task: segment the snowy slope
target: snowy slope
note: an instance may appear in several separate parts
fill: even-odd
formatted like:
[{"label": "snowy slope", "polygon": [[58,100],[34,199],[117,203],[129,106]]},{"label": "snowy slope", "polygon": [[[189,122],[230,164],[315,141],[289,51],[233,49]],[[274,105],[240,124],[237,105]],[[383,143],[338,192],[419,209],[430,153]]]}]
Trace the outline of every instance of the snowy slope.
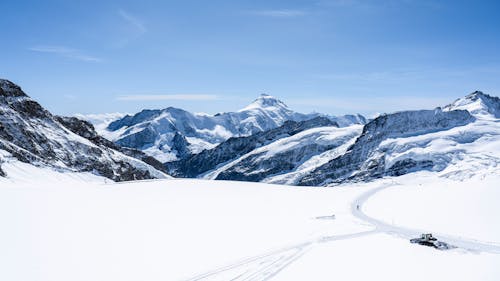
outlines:
[{"label": "snowy slope", "polygon": [[[171,107],[161,110],[144,110],[132,116],[128,115],[109,124],[107,130],[101,131],[102,135],[122,146],[140,149],[163,162],[168,162],[184,158],[190,154],[196,154],[205,149],[210,149],[231,137],[248,136],[260,132],[269,130],[283,125],[285,121],[301,121],[320,116],[320,114],[302,114],[293,111],[281,101],[271,96],[263,94],[248,106],[236,112],[220,113],[212,116],[204,114],[194,114],[181,109]],[[327,117],[344,126],[366,122],[365,118],[357,114],[339,117]]]},{"label": "snowy slope", "polygon": [[292,184],[296,182],[300,176],[320,163],[325,161],[333,155],[339,155],[347,150],[346,144],[352,143],[358,137],[361,132],[362,126],[358,125],[342,128],[334,127],[322,127],[310,129],[289,137],[278,140],[267,145],[254,150],[203,176],[208,179],[240,180],[247,181],[259,181]]},{"label": "snowy slope", "polygon": [[330,149],[320,153],[314,154],[309,158],[301,163],[289,172],[270,176],[265,178],[262,182],[277,184],[296,185],[304,177],[312,171],[343,154],[353,145],[357,138],[361,133],[363,125],[353,125],[348,127],[335,129],[330,132],[326,131],[326,135],[320,135],[318,140],[312,140],[313,142],[324,141],[328,141],[329,144],[335,144],[333,149]]},{"label": "snowy slope", "polygon": [[[299,182],[300,185],[322,185],[330,183],[361,180],[368,180],[389,175],[400,175],[421,170],[431,170],[438,171],[444,169],[454,158],[453,152],[458,152],[449,142],[447,147],[450,151],[439,150],[439,144],[446,140],[440,138],[447,134],[452,142],[461,142],[467,139],[467,136],[462,136],[466,129],[466,125],[473,123],[477,120],[467,111],[463,110],[443,111],[439,108],[434,110],[406,111],[380,116],[366,124],[361,135],[346,153],[317,168]],[[495,124],[490,124],[489,130],[496,131]],[[400,142],[392,142],[396,139]],[[400,157],[395,157],[397,153]]]},{"label": "snowy slope", "polygon": [[[266,131],[261,132],[245,137],[234,137],[223,142],[212,149],[205,150],[198,154],[189,156],[184,159],[166,164],[170,174],[180,177],[199,177],[225,164],[235,160],[247,153],[264,146],[284,138],[292,136],[309,129],[314,128],[328,126],[338,127],[336,123],[325,117],[315,117],[315,118],[299,122],[291,121],[286,121],[282,126]],[[284,162],[283,165],[276,165],[276,169],[283,169],[284,172],[287,168]]]},{"label": "snowy slope", "polygon": [[[499,99],[477,92],[456,101],[443,109],[407,111],[381,115],[363,126],[359,125],[339,128],[318,128],[329,124],[312,123],[307,129],[316,128],[299,134],[290,127],[284,126],[247,137],[233,138],[223,142],[216,147],[168,164],[169,172],[180,177],[202,177],[208,179],[252,181],[294,185],[318,185],[337,184],[348,181],[367,181],[386,176],[397,176],[424,170],[440,172],[441,176],[454,177],[457,171],[452,169],[462,169],[458,177],[473,175],[476,171],[500,164],[500,157],[491,151],[498,151],[500,129],[498,120],[494,115],[500,105]],[[274,136],[277,131],[281,132],[278,137]],[[455,163],[462,163],[454,167]]]},{"label": "snowy slope", "polygon": [[439,172],[439,176],[460,178],[473,176],[479,171],[500,165],[500,120],[496,117],[500,106],[500,99],[480,92],[475,92],[447,106],[442,110],[438,108],[434,110],[406,111],[380,116],[366,124],[361,135],[345,154],[334,159],[314,170],[300,181],[299,185],[321,185],[348,181],[371,180],[375,178],[386,176],[397,176],[413,172],[424,170]]},{"label": "snowy slope", "polygon": [[[429,172],[377,180],[370,183],[344,185],[334,188],[285,187],[256,183],[191,180],[162,180],[115,184],[88,174],[64,174],[28,165],[26,172],[35,176],[36,180],[26,180],[22,165],[6,165],[6,171],[15,176],[9,179],[0,178],[0,222],[4,228],[0,235],[0,279],[12,281],[115,280],[366,280],[499,280],[500,240],[493,229],[498,211],[496,183],[500,180],[498,172],[487,171],[464,181],[446,180],[446,186],[440,188],[444,180]],[[400,225],[464,238],[464,248],[442,251],[409,243],[405,230]],[[352,207],[366,197],[368,202],[359,209],[393,226],[390,230],[356,216]],[[441,209],[438,203],[439,198],[450,198],[451,202]],[[433,197],[428,209],[424,208],[429,197]],[[464,227],[464,222],[470,222],[474,229]],[[465,219],[464,209],[472,210]],[[365,196],[378,190],[373,196]]]},{"label": "snowy slope", "polygon": [[451,104],[444,107],[444,111],[457,110],[466,110],[477,117],[481,119],[489,119],[500,118],[500,98],[487,95],[479,91],[470,94],[463,98],[458,99]]},{"label": "snowy slope", "polygon": [[498,186],[500,177],[499,168],[491,168],[477,173],[479,175],[462,181],[452,180],[448,178],[439,178],[425,177],[417,183],[412,179],[397,180],[402,185],[393,186],[374,196],[367,201],[365,210],[368,214],[394,224],[421,229],[430,229],[438,233],[458,233],[462,236],[483,241],[490,241],[500,244],[500,224],[490,222],[497,220],[496,210],[500,196],[500,190]]},{"label": "snowy slope", "polygon": [[[164,173],[143,162],[123,154],[107,146],[76,134],[62,124],[64,120],[54,116],[25,94],[20,87],[7,80],[0,80],[0,149],[2,153],[0,164],[17,160],[27,163],[40,166],[49,166],[53,168],[69,171],[79,171],[92,172],[116,180],[126,180],[160,178],[167,178]],[[87,132],[93,133],[93,129],[89,123]],[[0,175],[9,175],[0,168]]]}]

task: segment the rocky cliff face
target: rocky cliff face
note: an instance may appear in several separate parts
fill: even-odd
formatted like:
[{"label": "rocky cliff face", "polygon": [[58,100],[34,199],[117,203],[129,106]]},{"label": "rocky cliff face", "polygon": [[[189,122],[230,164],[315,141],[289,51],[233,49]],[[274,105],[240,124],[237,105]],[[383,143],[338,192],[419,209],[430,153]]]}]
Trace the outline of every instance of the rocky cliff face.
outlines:
[{"label": "rocky cliff face", "polygon": [[99,146],[103,146],[120,152],[128,156],[135,158],[144,162],[150,165],[159,171],[166,172],[166,170],[163,164],[153,157],[150,156],[139,150],[131,148],[122,147],[110,141],[99,135],[95,130],[93,125],[89,122],[80,119],[75,117],[71,117],[55,116],[56,120],[68,129],[74,133],[80,136],[89,140],[93,143]]},{"label": "rocky cliff face", "polygon": [[113,144],[97,135],[90,124],[81,121],[75,118],[66,118],[54,116],[35,101],[30,98],[22,91],[20,87],[7,80],[0,79],[0,149],[5,151],[20,161],[41,166],[48,166],[63,170],[92,172],[117,181],[140,179],[163,178],[168,176],[141,161],[129,157],[117,151]]},{"label": "rocky cliff face", "polygon": [[340,128],[333,126],[326,127],[317,127],[309,129],[288,137],[284,138],[270,144],[254,150],[209,174],[209,178],[224,180],[257,181],[263,181],[284,184],[294,184],[294,176],[306,170],[312,165],[316,165],[317,162],[331,154],[342,151],[341,147],[359,135],[359,126],[354,126],[347,128]]},{"label": "rocky cliff face", "polygon": [[390,138],[406,138],[441,131],[468,124],[476,119],[467,111],[463,110],[443,111],[439,108],[435,110],[405,111],[381,116],[366,124],[361,135],[345,154],[340,156],[317,168],[299,181],[298,185],[323,185],[334,182],[339,183],[347,181],[368,180],[388,175],[401,175],[413,171],[425,169],[432,169],[434,165],[431,157],[427,159],[418,158],[414,159],[410,158],[394,163],[388,168],[385,161],[386,150],[378,148],[382,142]]},{"label": "rocky cliff face", "polygon": [[231,138],[212,149],[202,151],[201,153],[194,155],[182,160],[166,164],[168,170],[172,175],[180,177],[197,177],[206,172],[214,169],[219,165],[239,157],[257,148],[278,140],[285,137],[291,136],[311,128],[329,126],[337,126],[337,124],[327,118],[322,117],[318,117],[313,119],[299,122],[291,121],[287,121],[281,126],[277,128],[262,132],[246,137]]}]

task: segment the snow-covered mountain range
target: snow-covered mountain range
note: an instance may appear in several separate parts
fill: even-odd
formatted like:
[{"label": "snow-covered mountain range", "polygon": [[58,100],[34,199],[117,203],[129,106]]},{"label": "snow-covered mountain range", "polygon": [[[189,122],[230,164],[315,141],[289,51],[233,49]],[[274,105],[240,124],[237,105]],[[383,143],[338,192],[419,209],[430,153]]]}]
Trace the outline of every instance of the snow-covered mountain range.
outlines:
[{"label": "snow-covered mountain range", "polygon": [[[1,169],[1,165],[14,161],[19,161],[37,166],[48,167],[63,171],[90,172],[116,181],[159,178],[168,178],[166,174],[141,160],[126,155],[120,152],[121,148],[98,135],[90,123],[74,118],[54,116],[35,101],[26,95],[19,86],[7,80],[0,79],[0,176],[9,176]],[[130,154],[148,161],[153,164],[157,163],[139,151],[123,150]]]},{"label": "snow-covered mountain range", "polygon": [[386,176],[397,176],[424,170],[444,177],[463,178],[500,164],[500,99],[480,92],[474,92],[443,107],[430,110],[403,111],[382,115],[370,121],[359,115],[336,117],[317,113],[305,114],[294,112],[278,99],[264,94],[242,110],[213,115],[195,114],[172,107],[161,110],[144,110],[134,115],[109,114],[97,116],[79,116],[97,124],[97,130],[90,123],[75,117],[54,116],[30,98],[16,85],[6,80],[1,80],[0,103],[0,164],[15,159],[26,163],[71,171],[87,171],[116,180],[129,180],[165,177],[169,174],[178,177],[264,182],[280,184],[324,186],[356,181],[367,181]]},{"label": "snow-covered mountain range", "polygon": [[232,138],[214,148],[167,165],[169,172],[178,177],[197,177],[211,179],[254,181],[294,185],[324,185],[344,183],[350,181],[367,181],[386,176],[397,176],[417,171],[425,170],[434,171],[448,177],[462,177],[473,174],[479,169],[483,169],[500,164],[500,143],[500,128],[497,114],[500,100],[480,92],[475,92],[444,107],[431,110],[403,111],[379,116],[365,125],[354,125],[341,127],[325,122],[303,121],[304,126],[303,130],[292,132],[289,128],[299,124],[292,121],[276,129],[246,137]]},{"label": "snow-covered mountain range", "polygon": [[[105,129],[100,131],[102,135],[122,146],[139,149],[163,162],[168,162],[183,159],[190,155],[199,153],[206,149],[210,149],[232,137],[248,136],[279,127],[287,121],[294,121],[298,122],[311,119],[322,115],[317,113],[309,114],[304,114],[293,111],[284,103],[278,99],[263,93],[259,98],[241,110],[234,112],[228,112],[211,115],[193,113],[180,109],[171,107],[160,110],[144,110],[134,115],[127,115],[112,122]],[[364,124],[367,120],[362,116],[357,114],[336,117],[326,116],[334,122],[343,127],[355,124]]]},{"label": "snow-covered mountain range", "polygon": [[[277,141],[300,133],[311,128],[328,126],[337,128],[338,124],[325,117],[317,117],[312,119],[300,122],[290,121],[286,121],[282,126],[266,131],[261,132],[245,137],[239,137],[231,138],[212,149],[205,150],[198,154],[193,155],[179,161],[167,163],[170,174],[180,177],[197,177],[211,170],[220,165],[238,158]],[[284,163],[280,163],[272,169],[282,171],[284,168]],[[290,147],[282,147],[290,152]],[[253,182],[259,179],[253,178]],[[253,170],[249,168],[250,172]]]}]

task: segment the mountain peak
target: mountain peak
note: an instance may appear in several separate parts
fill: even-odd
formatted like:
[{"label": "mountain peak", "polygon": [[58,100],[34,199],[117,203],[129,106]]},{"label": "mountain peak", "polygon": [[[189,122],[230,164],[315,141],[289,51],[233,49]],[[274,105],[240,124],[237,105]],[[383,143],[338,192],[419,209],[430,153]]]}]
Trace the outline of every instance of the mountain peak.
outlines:
[{"label": "mountain peak", "polygon": [[467,99],[473,101],[477,100],[478,99],[490,99],[493,97],[481,91],[475,91],[470,94],[466,96],[465,95],[465,99]]},{"label": "mountain peak", "polygon": [[8,80],[4,79],[0,79],[0,96],[7,97],[20,97],[27,96],[18,85]]},{"label": "mountain peak", "polygon": [[276,107],[286,109],[288,110],[288,106],[283,102],[277,98],[273,96],[263,93],[261,95],[250,104],[246,107],[239,111],[249,110],[257,108],[265,108]]},{"label": "mountain peak", "polygon": [[486,116],[493,116],[500,119],[500,98],[488,95],[480,91],[475,91],[468,95],[463,98],[458,99],[451,104],[448,105],[443,109],[448,111],[453,110],[459,109],[468,110],[471,114],[475,115]]}]

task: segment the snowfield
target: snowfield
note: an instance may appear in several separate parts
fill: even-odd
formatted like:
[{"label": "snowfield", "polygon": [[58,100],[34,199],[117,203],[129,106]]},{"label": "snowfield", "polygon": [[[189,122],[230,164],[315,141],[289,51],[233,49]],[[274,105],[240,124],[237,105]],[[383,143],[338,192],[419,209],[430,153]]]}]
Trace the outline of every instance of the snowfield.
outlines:
[{"label": "snowfield", "polygon": [[[153,180],[117,184],[90,174],[63,173],[16,162],[2,164],[9,178],[0,178],[0,250],[0,280],[236,280],[424,280],[498,280],[500,276],[500,232],[496,222],[499,173],[488,171],[463,181],[440,178],[430,172],[415,173],[396,178],[385,178],[365,184],[352,184],[329,188],[281,186],[257,183],[193,180]],[[407,236],[411,228],[458,237],[463,247],[452,250],[442,251],[409,243]],[[362,204],[357,211],[356,204]]]},{"label": "snowfield", "polygon": [[436,232],[443,233],[456,233],[468,238],[500,244],[500,224],[494,222],[498,220],[497,204],[500,197],[499,177],[487,177],[483,179],[476,178],[464,181],[454,181],[446,179],[422,181],[418,184],[406,183],[402,186],[391,187],[376,195],[366,202],[366,213],[390,223],[397,225],[422,229],[431,229]]}]

